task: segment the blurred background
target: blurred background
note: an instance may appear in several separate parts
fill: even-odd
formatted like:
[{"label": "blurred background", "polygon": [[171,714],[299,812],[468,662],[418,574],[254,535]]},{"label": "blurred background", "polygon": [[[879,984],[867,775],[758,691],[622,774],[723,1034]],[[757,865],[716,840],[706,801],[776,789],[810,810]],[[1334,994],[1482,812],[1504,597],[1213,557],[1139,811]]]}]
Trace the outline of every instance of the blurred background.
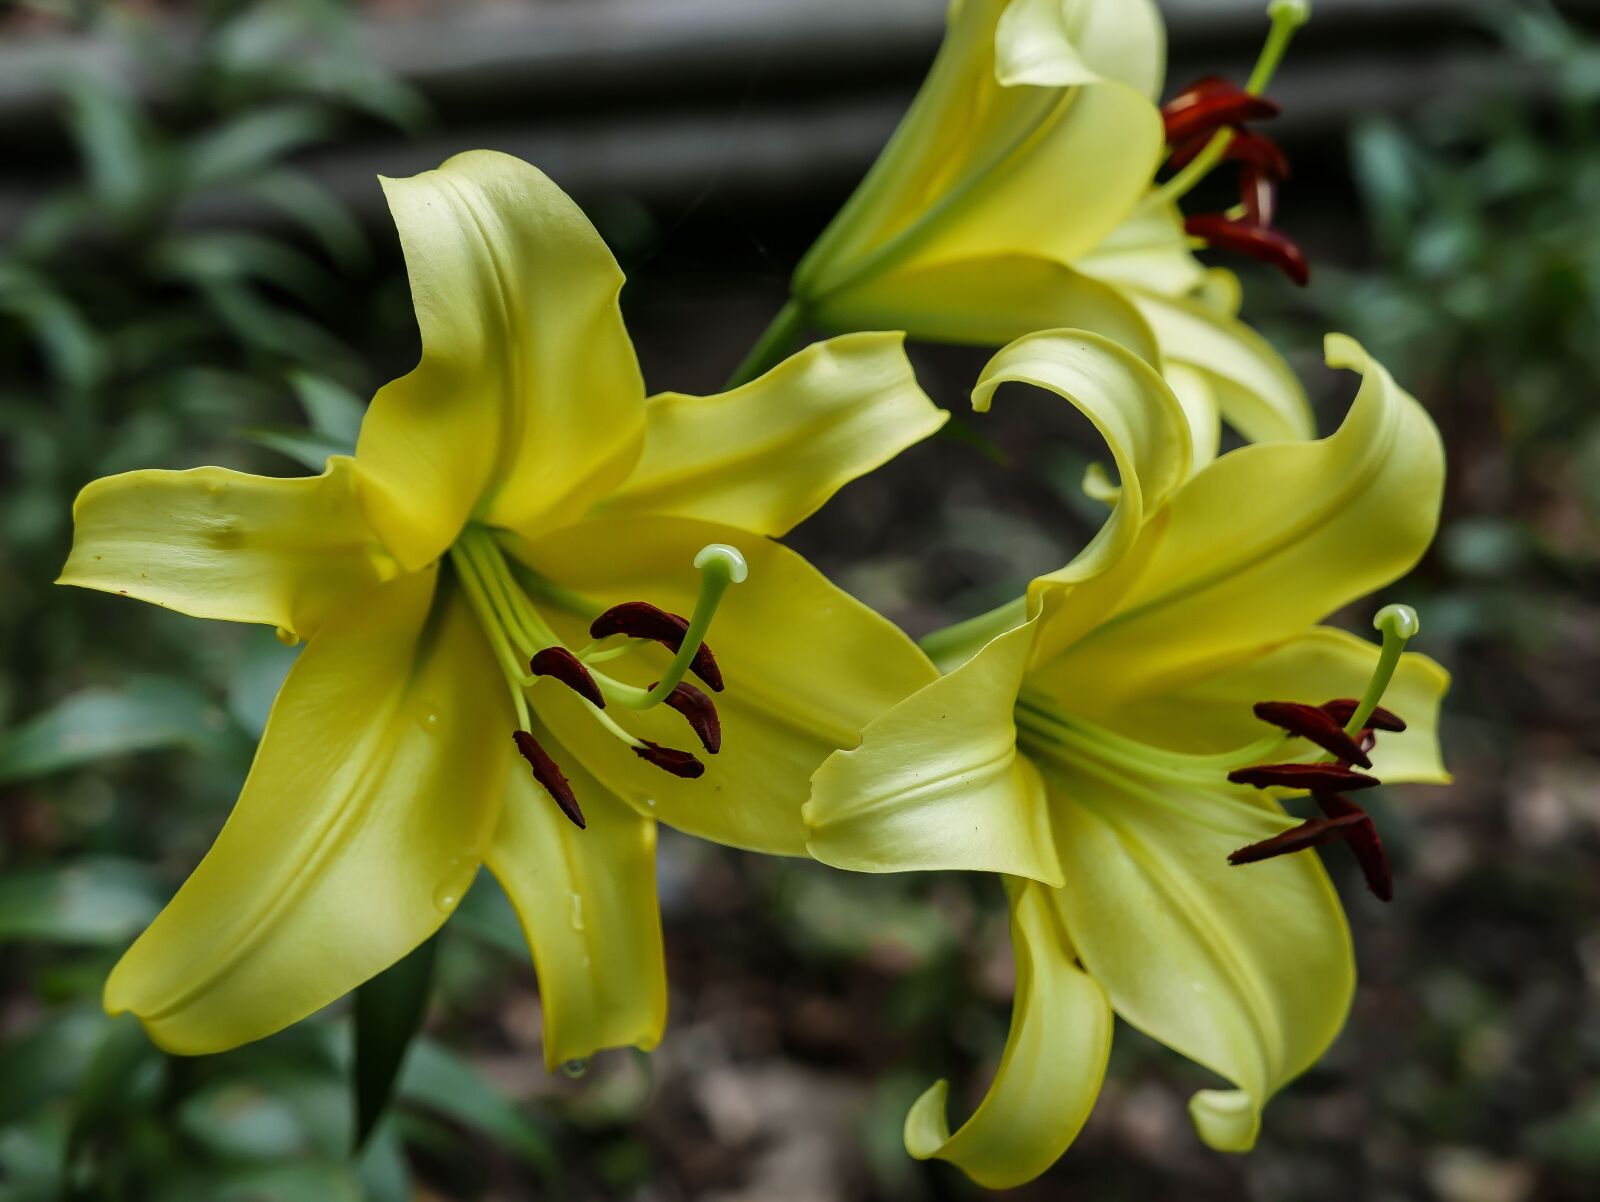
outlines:
[{"label": "blurred background", "polygon": [[[628,315],[653,390],[714,391],[781,303],[792,266],[874,157],[927,68],[943,25],[940,0],[272,0],[0,4],[0,977],[0,1199],[356,1200],[535,1198],[808,1202],[974,1198],[982,1193],[948,1167],[910,1162],[899,1143],[905,1107],[935,1076],[950,1075],[961,1114],[980,1096],[1007,1030],[1012,970],[999,885],[981,877],[868,878],[742,855],[663,833],[659,863],[672,987],[672,1026],[659,1052],[601,1055],[577,1078],[543,1071],[537,986],[508,906],[485,874],[441,939],[439,987],[390,1116],[361,1162],[349,1164],[349,1012],[338,1007],[262,1044],[204,1060],[167,1059],[97,1005],[106,970],[205,850],[233,800],[290,652],[266,632],[206,623],[50,584],[69,546],[71,497],[90,478],[138,466],[226,465],[287,476],[317,465],[356,403],[416,361],[416,332],[375,174],[406,175],[478,145],[526,156],[579,198],[629,272]],[[1319,365],[1320,334],[1340,328],[1363,340],[1432,411],[1449,444],[1451,477],[1441,538],[1416,575],[1385,597],[1419,606],[1427,649],[1456,673],[1445,734],[1453,787],[1388,790],[1375,807],[1400,875],[1394,904],[1372,903],[1337,850],[1329,859],[1355,928],[1363,979],[1350,1024],[1328,1058],[1271,1106],[1259,1151],[1244,1159],[1206,1153],[1183,1114],[1199,1071],[1121,1027],[1104,1096],[1073,1151],[1018,1199],[1558,1202],[1600,1197],[1600,219],[1600,5],[1446,0],[1320,0],[1274,89],[1295,171],[1280,219],[1316,265],[1305,293],[1247,271],[1246,315],[1292,357],[1331,430],[1353,390]],[[980,420],[961,415],[984,352],[916,347],[924,386],[958,416],[947,433],[845,492],[791,541],[847,587],[918,634],[1001,601],[1079,546],[1098,518],[1077,487],[1094,443],[1057,402],[1023,396]],[[1168,0],[1173,87],[1218,70],[1242,79],[1265,31],[1264,0]]]}]

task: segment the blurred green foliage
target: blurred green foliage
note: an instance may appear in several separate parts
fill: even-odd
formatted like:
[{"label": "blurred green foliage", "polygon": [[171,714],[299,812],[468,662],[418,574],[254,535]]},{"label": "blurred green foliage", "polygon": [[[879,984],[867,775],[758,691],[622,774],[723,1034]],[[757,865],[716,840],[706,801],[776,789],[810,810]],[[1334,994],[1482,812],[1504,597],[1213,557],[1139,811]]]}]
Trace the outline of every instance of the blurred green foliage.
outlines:
[{"label": "blurred green foliage", "polygon": [[1600,407],[1594,402],[1600,359],[1600,44],[1568,24],[1546,0],[1479,5],[1476,12],[1507,49],[1504,69],[1406,119],[1371,119],[1356,127],[1351,164],[1364,204],[1375,260],[1367,270],[1323,272],[1315,293],[1326,325],[1352,332],[1433,409],[1450,446],[1452,476],[1449,521],[1441,534],[1440,557],[1452,587],[1429,614],[1434,632],[1456,642],[1506,634],[1536,658],[1569,624],[1549,611],[1600,569]]}]

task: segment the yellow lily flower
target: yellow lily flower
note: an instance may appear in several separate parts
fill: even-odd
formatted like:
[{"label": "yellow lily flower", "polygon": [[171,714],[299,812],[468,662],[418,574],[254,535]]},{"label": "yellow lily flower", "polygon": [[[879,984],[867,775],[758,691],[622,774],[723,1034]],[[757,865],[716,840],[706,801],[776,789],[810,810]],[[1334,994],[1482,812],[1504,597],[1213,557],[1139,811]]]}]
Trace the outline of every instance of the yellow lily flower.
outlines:
[{"label": "yellow lily flower", "polygon": [[[1013,1186],[1042,1172],[1071,1142],[1094,1102],[1106,1064],[1113,1014],[1234,1084],[1235,1090],[1200,1090],[1189,1108],[1202,1139],[1219,1150],[1248,1150],[1268,1097],[1319,1058],[1343,1024],[1354,984],[1350,936],[1331,884],[1315,856],[1277,853],[1345,838],[1380,895],[1388,886],[1371,820],[1332,790],[1376,782],[1349,765],[1368,761],[1363,724],[1394,730],[1396,710],[1410,726],[1381,738],[1369,761],[1384,781],[1443,781],[1435,724],[1447,676],[1432,660],[1399,652],[1406,630],[1390,630],[1383,650],[1317,621],[1408,571],[1433,537],[1444,478],[1440,440],[1424,410],[1349,338],[1330,336],[1327,360],[1365,377],[1341,429],[1324,440],[1240,448],[1190,476],[1186,419],[1178,400],[1149,366],[1106,339],[1063,331],[1031,336],[999,352],[973,394],[981,410],[1001,383],[1019,379],[1053,390],[1082,410],[1106,438],[1122,479],[1114,511],[1097,538],[1067,568],[1034,581],[1020,625],[961,635],[941,651],[948,674],[866,726],[860,748],[835,754],[817,772],[805,811],[815,857],[850,870],[963,869],[1005,873],[1018,972],[1011,1034],[986,1101],[955,1134],[946,1125],[943,1081],[924,1094],[907,1119],[906,1141],[914,1156],[949,1159],[987,1187]],[[1309,788],[1330,814],[1296,825],[1273,795]],[[1338,749],[1340,763],[1317,763],[1319,745]]]},{"label": "yellow lily flower", "polygon": [[[1152,181],[1168,150],[1158,99],[1165,71],[1165,31],[1154,0],[951,0],[945,41],[909,112],[863,182],[799,265],[792,284],[793,300],[773,328],[776,346],[807,322],[829,331],[901,327],[917,338],[997,346],[1033,331],[1066,327],[1092,330],[1119,341],[1168,374],[1197,430],[1196,468],[1215,454],[1219,415],[1251,441],[1311,438],[1315,425],[1296,376],[1267,342],[1237,318],[1239,283],[1226,270],[1207,271],[1194,259],[1175,198],[1216,160],[1195,164],[1186,183],[1157,189]],[[1256,83],[1263,86],[1288,39],[1269,42]],[[1274,13],[1274,30],[1293,28],[1294,19]]]},{"label": "yellow lily flower", "polygon": [[[133,1011],[160,1045],[180,1053],[215,1052],[271,1033],[334,1000],[429,938],[487,863],[519,911],[541,982],[547,1060],[554,1065],[612,1045],[654,1046],[665,1022],[666,993],[654,871],[656,820],[740,847],[803,855],[806,833],[798,814],[812,770],[884,708],[937,676],[907,638],[774,541],[840,487],[937,429],[945,417],[919,390],[897,334],[855,334],[811,347],[747,386],[718,396],[646,395],[617,302],[623,273],[578,207],[538,170],[503,154],[475,151],[413,178],[382,181],[404,250],[423,347],[418,367],[374,396],[352,457],[334,456],[318,478],[268,479],[216,468],[133,472],[90,483],[75,504],[76,539],[60,582],[138,598],[200,617],[269,624],[308,642],[281,690],[241,797],[207,857],[110,974],[104,1001],[109,1012]],[[700,642],[713,608],[721,669]],[[712,690],[727,684],[715,701],[681,679],[691,667]],[[675,750],[693,731],[708,755]]]}]

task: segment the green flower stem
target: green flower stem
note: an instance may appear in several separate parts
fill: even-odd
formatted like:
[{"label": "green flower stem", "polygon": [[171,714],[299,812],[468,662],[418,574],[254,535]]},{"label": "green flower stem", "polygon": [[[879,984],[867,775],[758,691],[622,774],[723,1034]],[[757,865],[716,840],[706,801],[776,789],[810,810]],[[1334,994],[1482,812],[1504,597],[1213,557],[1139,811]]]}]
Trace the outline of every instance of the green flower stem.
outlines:
[{"label": "green flower stem", "polygon": [[809,322],[809,316],[804,305],[798,299],[790,299],[774,318],[724,386],[725,390],[737,388],[759,377],[782,361],[798,347]]}]

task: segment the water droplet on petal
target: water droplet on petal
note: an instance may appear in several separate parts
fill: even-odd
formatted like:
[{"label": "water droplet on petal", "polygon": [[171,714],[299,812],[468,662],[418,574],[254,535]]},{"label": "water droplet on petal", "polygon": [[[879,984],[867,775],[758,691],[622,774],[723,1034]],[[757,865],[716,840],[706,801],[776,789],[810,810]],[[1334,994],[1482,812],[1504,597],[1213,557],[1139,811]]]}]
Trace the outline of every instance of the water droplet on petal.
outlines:
[{"label": "water droplet on petal", "polygon": [[587,1059],[570,1059],[562,1063],[561,1070],[568,1078],[579,1079],[586,1075],[589,1066]]},{"label": "water droplet on petal", "polygon": [[658,804],[657,799],[653,798],[645,798],[645,806],[652,809],[656,808]]},{"label": "water droplet on petal", "polygon": [[427,733],[436,733],[440,724],[440,717],[436,707],[432,701],[423,700],[417,708],[417,723]]},{"label": "water droplet on petal", "polygon": [[448,914],[454,910],[472,883],[478,868],[476,860],[457,857],[451,861],[444,878],[436,888],[433,897],[434,903],[439,910]]},{"label": "water droplet on petal", "polygon": [[576,892],[570,894],[570,909],[569,920],[572,931],[582,932],[585,928],[583,909],[583,898]]}]

